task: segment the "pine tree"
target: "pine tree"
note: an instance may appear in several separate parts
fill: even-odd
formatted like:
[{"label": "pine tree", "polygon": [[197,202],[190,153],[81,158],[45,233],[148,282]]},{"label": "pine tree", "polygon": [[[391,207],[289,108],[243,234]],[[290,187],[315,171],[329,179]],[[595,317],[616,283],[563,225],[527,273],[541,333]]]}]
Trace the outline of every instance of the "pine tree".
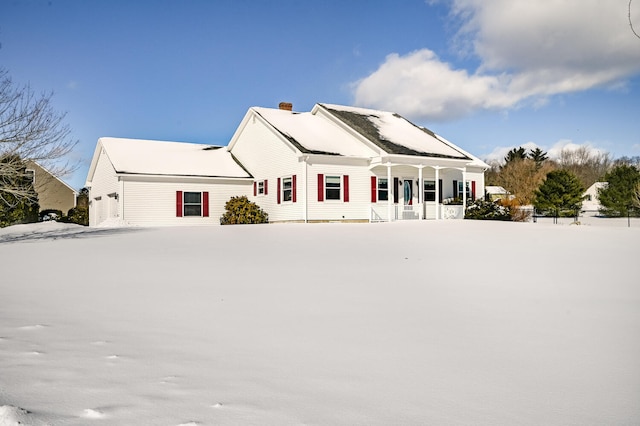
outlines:
[{"label": "pine tree", "polygon": [[507,164],[514,161],[527,159],[527,156],[526,149],[522,147],[517,147],[519,148],[514,148],[508,152],[504,159],[505,163]]},{"label": "pine tree", "polygon": [[584,189],[579,179],[573,174],[566,170],[555,170],[547,174],[546,179],[535,192],[534,205],[540,211],[552,211],[557,218],[563,210],[577,211],[581,206]]},{"label": "pine tree", "polygon": [[537,167],[540,168],[544,162],[548,159],[548,154],[540,148],[538,147],[532,150],[531,150],[528,156],[531,159],[535,162]]},{"label": "pine tree", "polygon": [[637,215],[640,210],[634,206],[635,191],[640,181],[640,171],[634,167],[625,164],[615,167],[605,175],[604,180],[608,184],[603,188],[598,191],[598,196],[601,206],[600,212],[607,216],[618,216]]}]

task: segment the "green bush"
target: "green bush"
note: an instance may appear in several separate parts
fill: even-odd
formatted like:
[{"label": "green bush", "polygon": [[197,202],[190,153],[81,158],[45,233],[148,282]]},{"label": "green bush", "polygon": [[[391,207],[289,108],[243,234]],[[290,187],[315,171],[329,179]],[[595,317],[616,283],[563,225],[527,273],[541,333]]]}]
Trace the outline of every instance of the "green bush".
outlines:
[{"label": "green bush", "polygon": [[64,217],[61,210],[53,209],[45,209],[47,210],[42,210],[39,214],[39,220],[42,221],[64,221]]},{"label": "green bush", "polygon": [[88,209],[80,207],[74,207],[68,211],[68,215],[64,219],[65,222],[88,226],[89,222],[89,218]]},{"label": "green bush", "polygon": [[248,200],[247,196],[240,196],[236,197],[232,197],[225,205],[225,213],[220,219],[221,225],[236,224],[249,224],[268,223],[268,214],[261,209],[257,204]]},{"label": "green bush", "polygon": [[496,220],[507,221],[511,220],[511,216],[509,208],[501,205],[498,201],[488,201],[480,198],[467,205],[465,212],[465,219],[488,220]]},{"label": "green bush", "polygon": [[[39,206],[37,202],[31,203],[24,200],[11,207],[8,206],[3,203],[0,203],[0,228],[18,224],[34,223],[38,221],[38,214]],[[5,198],[9,198],[6,195]]]}]

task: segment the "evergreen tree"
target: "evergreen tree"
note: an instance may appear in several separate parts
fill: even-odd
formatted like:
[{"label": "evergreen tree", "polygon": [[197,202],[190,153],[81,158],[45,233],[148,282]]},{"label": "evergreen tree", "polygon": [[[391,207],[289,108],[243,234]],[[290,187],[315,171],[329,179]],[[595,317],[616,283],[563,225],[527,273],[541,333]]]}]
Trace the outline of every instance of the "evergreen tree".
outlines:
[{"label": "evergreen tree", "polygon": [[608,184],[603,188],[598,191],[598,196],[601,206],[600,212],[605,215],[610,216],[617,216],[638,215],[639,209],[634,206],[635,191],[640,181],[640,171],[634,167],[624,164],[615,167],[605,175],[604,180]]},{"label": "evergreen tree", "polygon": [[[4,227],[16,224],[37,222],[39,208],[37,195],[34,189],[33,182],[33,176],[27,172],[25,163],[18,157],[14,155],[0,157],[0,169],[2,169],[2,165],[10,164],[17,173],[10,175],[0,175],[0,227]],[[21,194],[19,197],[16,192]]]},{"label": "evergreen tree", "polygon": [[532,150],[531,150],[529,154],[528,155],[529,158],[535,162],[537,167],[540,168],[544,162],[548,159],[548,154],[540,148],[538,147]]},{"label": "evergreen tree", "polygon": [[545,180],[535,192],[534,205],[540,211],[552,211],[557,218],[562,210],[569,210],[574,212],[581,208],[582,201],[582,196],[584,189],[579,179],[573,174],[566,170],[555,170],[548,173]]},{"label": "evergreen tree", "polygon": [[517,147],[519,148],[514,148],[508,152],[504,159],[505,163],[507,164],[513,161],[522,160],[526,159],[527,157],[526,149],[522,147]]}]

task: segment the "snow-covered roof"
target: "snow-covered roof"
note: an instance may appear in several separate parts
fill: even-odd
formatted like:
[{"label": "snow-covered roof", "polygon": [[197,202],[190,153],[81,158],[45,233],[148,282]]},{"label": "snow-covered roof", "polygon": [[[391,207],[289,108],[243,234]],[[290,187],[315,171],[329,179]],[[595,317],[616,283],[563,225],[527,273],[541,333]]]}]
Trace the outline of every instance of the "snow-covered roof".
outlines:
[{"label": "snow-covered roof", "polygon": [[160,175],[189,176],[220,177],[245,178],[252,176],[237,163],[229,152],[223,147],[192,143],[146,140],[105,137],[99,139],[99,143],[104,149],[117,173]]},{"label": "snow-covered roof", "polygon": [[399,115],[391,112],[330,104],[318,104],[333,115],[357,131],[389,154],[411,155],[472,160],[467,154],[449,142],[442,141],[436,134],[425,128],[415,125]]},{"label": "snow-covered roof", "polygon": [[506,189],[501,186],[485,186],[485,189],[486,193],[499,195],[500,194],[508,194],[508,190],[507,192]]},{"label": "snow-covered roof", "polygon": [[286,138],[299,150],[304,153],[362,157],[370,157],[378,154],[354,137],[350,137],[345,131],[333,123],[310,112],[298,113],[285,110],[254,107],[251,109],[258,114]]}]

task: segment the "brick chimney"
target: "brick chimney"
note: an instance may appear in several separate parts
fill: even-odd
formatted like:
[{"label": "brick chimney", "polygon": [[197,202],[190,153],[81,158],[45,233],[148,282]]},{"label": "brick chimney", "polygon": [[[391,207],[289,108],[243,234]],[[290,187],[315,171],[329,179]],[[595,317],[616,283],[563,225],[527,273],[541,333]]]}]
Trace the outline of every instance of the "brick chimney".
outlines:
[{"label": "brick chimney", "polygon": [[292,103],[284,102],[280,102],[279,105],[279,109],[281,110],[292,111]]}]

